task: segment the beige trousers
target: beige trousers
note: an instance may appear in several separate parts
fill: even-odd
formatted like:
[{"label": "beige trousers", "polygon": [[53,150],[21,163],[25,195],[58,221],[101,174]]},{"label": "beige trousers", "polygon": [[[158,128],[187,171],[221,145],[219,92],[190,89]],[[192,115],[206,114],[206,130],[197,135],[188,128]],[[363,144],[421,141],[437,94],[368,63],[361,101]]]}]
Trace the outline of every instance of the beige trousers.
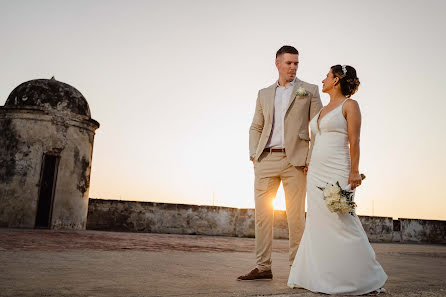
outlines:
[{"label": "beige trousers", "polygon": [[280,182],[282,182],[285,194],[287,218],[289,233],[289,260],[292,265],[304,230],[305,222],[305,210],[306,178],[302,168],[293,166],[288,161],[284,152],[264,152],[254,164],[255,178],[255,227],[256,249],[256,260],[257,268],[261,270],[270,270],[272,262],[271,258],[273,234],[273,221],[274,217],[273,206],[273,201],[276,195]]}]

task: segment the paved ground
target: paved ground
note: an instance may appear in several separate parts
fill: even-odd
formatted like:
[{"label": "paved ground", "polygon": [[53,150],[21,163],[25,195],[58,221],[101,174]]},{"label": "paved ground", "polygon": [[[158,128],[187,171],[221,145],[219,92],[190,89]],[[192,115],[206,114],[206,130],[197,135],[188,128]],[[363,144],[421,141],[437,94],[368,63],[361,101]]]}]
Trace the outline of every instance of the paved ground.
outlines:
[{"label": "paved ground", "polygon": [[[274,241],[273,264],[274,281],[235,282],[236,276],[248,272],[254,265],[254,239],[243,238],[108,232],[89,231],[73,232],[61,232],[44,230],[0,229],[0,296],[217,296],[273,296],[278,297],[293,296],[312,297],[328,295],[316,294],[300,289],[290,289],[286,287],[288,273],[287,252],[287,240],[278,240]],[[427,297],[446,296],[446,245],[382,244],[373,244],[378,259],[389,276],[386,286],[389,292],[388,296],[423,296]]]}]

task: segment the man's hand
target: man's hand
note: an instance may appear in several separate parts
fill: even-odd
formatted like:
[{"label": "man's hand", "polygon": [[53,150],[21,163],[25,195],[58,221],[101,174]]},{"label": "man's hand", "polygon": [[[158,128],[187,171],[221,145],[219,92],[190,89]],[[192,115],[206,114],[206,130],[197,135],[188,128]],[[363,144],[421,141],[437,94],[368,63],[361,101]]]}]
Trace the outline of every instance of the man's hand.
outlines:
[{"label": "man's hand", "polygon": [[307,175],[309,164],[308,163],[304,166],[303,171],[303,172],[306,176]]}]

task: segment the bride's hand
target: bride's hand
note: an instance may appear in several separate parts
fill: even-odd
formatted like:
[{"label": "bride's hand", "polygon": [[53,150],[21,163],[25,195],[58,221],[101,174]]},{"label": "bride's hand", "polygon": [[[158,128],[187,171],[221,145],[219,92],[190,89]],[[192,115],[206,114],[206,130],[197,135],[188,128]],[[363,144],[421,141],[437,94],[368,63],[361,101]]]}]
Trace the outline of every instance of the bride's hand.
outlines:
[{"label": "bride's hand", "polygon": [[360,185],[361,185],[362,180],[360,175],[359,172],[350,172],[348,183],[348,184],[352,185],[351,186],[352,191],[354,189]]}]

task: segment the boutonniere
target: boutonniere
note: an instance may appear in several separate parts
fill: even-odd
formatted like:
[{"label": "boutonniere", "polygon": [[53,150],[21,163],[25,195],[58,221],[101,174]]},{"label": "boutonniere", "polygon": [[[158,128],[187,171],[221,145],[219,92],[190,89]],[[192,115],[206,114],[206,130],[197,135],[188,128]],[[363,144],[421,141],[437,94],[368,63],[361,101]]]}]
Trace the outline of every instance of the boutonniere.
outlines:
[{"label": "boutonniere", "polygon": [[308,96],[309,94],[309,92],[305,89],[301,87],[299,87],[296,92],[296,95],[299,96]]}]

